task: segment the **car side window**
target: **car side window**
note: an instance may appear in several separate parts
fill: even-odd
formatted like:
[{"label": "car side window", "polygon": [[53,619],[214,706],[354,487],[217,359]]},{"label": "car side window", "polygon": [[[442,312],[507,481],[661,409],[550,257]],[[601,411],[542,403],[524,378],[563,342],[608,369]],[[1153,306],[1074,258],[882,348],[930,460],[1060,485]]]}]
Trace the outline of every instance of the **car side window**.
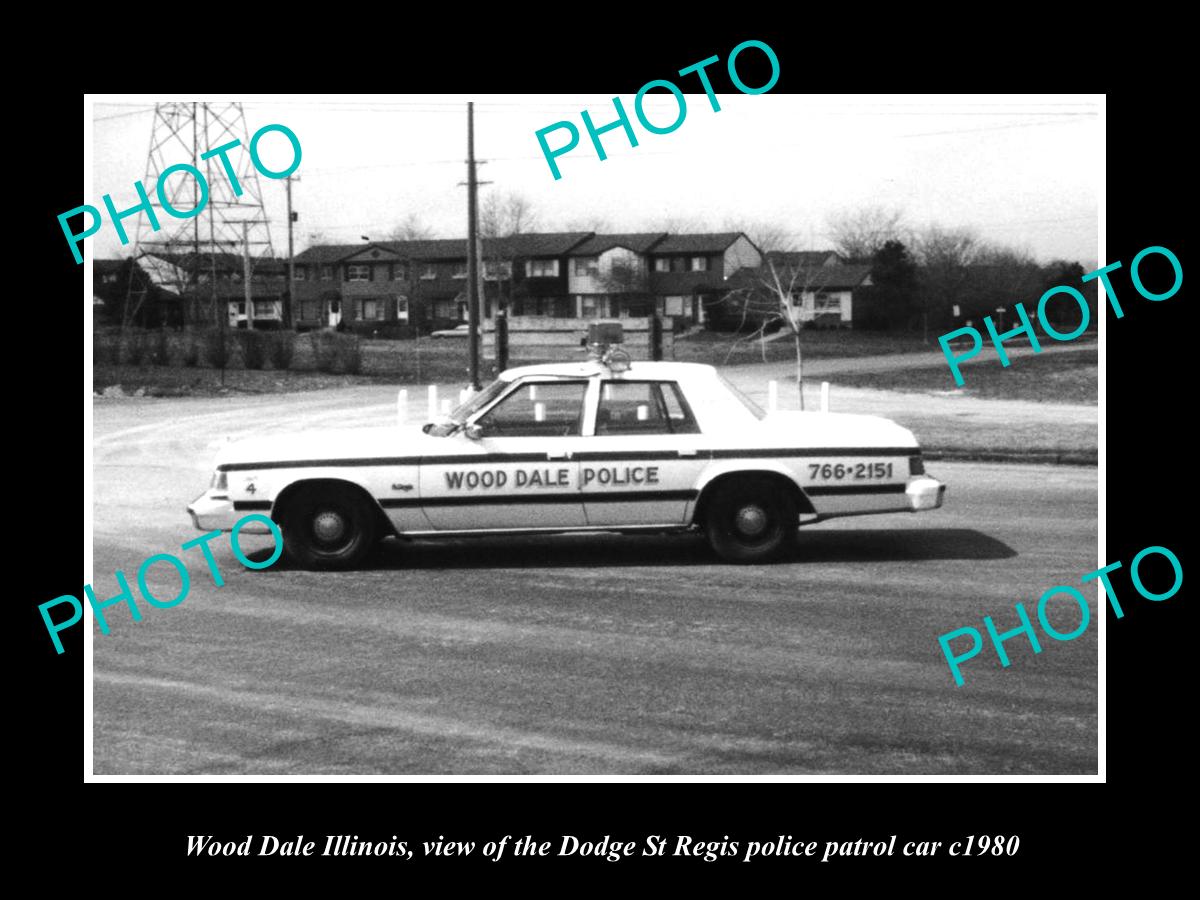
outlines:
[{"label": "car side window", "polygon": [[583,381],[524,383],[507,396],[476,422],[482,430],[483,437],[569,436],[581,434],[581,429],[587,383]]},{"label": "car side window", "polygon": [[596,422],[596,435],[665,434],[687,434],[698,433],[699,429],[676,384],[672,382],[638,382],[621,380],[602,382]]}]

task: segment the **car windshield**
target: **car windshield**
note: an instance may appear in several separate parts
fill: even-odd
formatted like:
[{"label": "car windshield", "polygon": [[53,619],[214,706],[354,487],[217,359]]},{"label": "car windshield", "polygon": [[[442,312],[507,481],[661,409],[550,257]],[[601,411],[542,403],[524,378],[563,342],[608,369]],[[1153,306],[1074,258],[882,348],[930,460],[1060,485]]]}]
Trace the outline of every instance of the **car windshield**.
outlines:
[{"label": "car windshield", "polygon": [[510,382],[498,378],[482,390],[474,394],[450,413],[448,417],[431,424],[427,433],[434,436],[447,436],[458,430],[470,416],[496,398],[509,386]]},{"label": "car windshield", "polygon": [[743,393],[731,382],[723,375],[718,373],[718,377],[731,394],[738,399],[745,408],[753,414],[756,418],[761,420],[766,417],[766,413],[753,401]]}]

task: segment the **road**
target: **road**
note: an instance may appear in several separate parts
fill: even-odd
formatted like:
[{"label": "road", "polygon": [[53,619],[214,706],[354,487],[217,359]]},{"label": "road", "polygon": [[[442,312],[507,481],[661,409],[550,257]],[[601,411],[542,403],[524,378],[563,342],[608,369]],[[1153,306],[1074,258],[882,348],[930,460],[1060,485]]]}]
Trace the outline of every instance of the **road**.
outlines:
[{"label": "road", "polygon": [[[198,552],[187,552],[193,591],[177,608],[145,608],[141,623],[114,606],[109,636],[94,632],[94,767],[96,774],[506,774],[1095,773],[1097,766],[1097,626],[1069,644],[1045,640],[1039,656],[1020,638],[1010,641],[1007,670],[989,652],[965,664],[966,686],[955,688],[936,636],[992,615],[1002,629],[1018,624],[1012,606],[1096,568],[1096,468],[941,463],[930,468],[949,485],[946,508],[932,513],[837,520],[802,530],[795,553],[776,565],[749,568],[717,565],[700,538],[599,536],[386,544],[361,572],[316,574],[276,565],[260,573],[239,566],[223,538],[214,551],[225,585],[215,587]],[[117,593],[114,569],[130,574],[151,553],[175,551],[195,535],[182,507],[207,485],[216,440],[326,425],[377,424],[395,410],[375,388],[244,398],[99,400],[94,406],[94,585],[101,598]],[[179,584],[164,574],[150,588],[170,598]],[[1066,632],[1077,622],[1065,610],[1053,620]]]}]

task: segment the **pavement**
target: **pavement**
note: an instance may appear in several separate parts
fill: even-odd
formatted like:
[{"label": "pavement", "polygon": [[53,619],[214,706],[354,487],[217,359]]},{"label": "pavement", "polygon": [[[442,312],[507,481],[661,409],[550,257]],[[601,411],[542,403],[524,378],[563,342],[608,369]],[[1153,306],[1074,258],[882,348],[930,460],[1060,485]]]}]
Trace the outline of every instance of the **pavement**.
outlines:
[{"label": "pavement", "polygon": [[[965,665],[966,686],[955,687],[936,636],[992,615],[1002,628],[1016,624],[1013,602],[1033,603],[1050,585],[1071,584],[1096,567],[1097,469],[945,462],[929,466],[949,487],[942,511],[844,519],[802,529],[794,553],[773,566],[719,565],[699,536],[584,536],[385,543],[359,572],[311,573],[277,565],[255,572],[238,565],[225,539],[213,543],[225,586],[215,587],[198,552],[186,552],[193,588],[185,603],[170,609],[147,608],[139,624],[114,607],[109,636],[93,633],[93,760],[96,774],[481,774],[1094,773],[1097,768],[1097,609],[1087,632],[1069,644],[1045,640],[1038,656],[1019,638],[1010,642],[1007,670],[988,651]],[[375,425],[395,418],[394,390],[371,386],[315,393],[229,398],[95,400],[94,406],[94,578],[99,597],[116,594],[115,569],[131,574],[151,553],[172,552],[195,535],[183,507],[207,486],[215,445],[224,438],[329,426]],[[179,583],[165,575],[150,586],[170,597]],[[1069,632],[1076,622],[1064,611],[1057,628]]]}]

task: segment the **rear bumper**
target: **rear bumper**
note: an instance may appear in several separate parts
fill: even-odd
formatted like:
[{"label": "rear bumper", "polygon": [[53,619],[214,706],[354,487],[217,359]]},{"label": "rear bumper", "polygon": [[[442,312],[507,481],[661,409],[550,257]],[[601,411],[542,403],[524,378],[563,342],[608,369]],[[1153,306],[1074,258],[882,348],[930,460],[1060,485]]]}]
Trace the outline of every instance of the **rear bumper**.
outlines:
[{"label": "rear bumper", "polygon": [[[210,489],[188,505],[187,510],[196,528],[202,531],[231,531],[241,516],[235,508],[234,502],[225,494]],[[239,530],[252,534],[267,534],[271,533],[267,525],[260,521],[251,520]]]},{"label": "rear bumper", "polygon": [[920,476],[909,481],[905,492],[912,512],[941,508],[946,485],[928,476]]}]

